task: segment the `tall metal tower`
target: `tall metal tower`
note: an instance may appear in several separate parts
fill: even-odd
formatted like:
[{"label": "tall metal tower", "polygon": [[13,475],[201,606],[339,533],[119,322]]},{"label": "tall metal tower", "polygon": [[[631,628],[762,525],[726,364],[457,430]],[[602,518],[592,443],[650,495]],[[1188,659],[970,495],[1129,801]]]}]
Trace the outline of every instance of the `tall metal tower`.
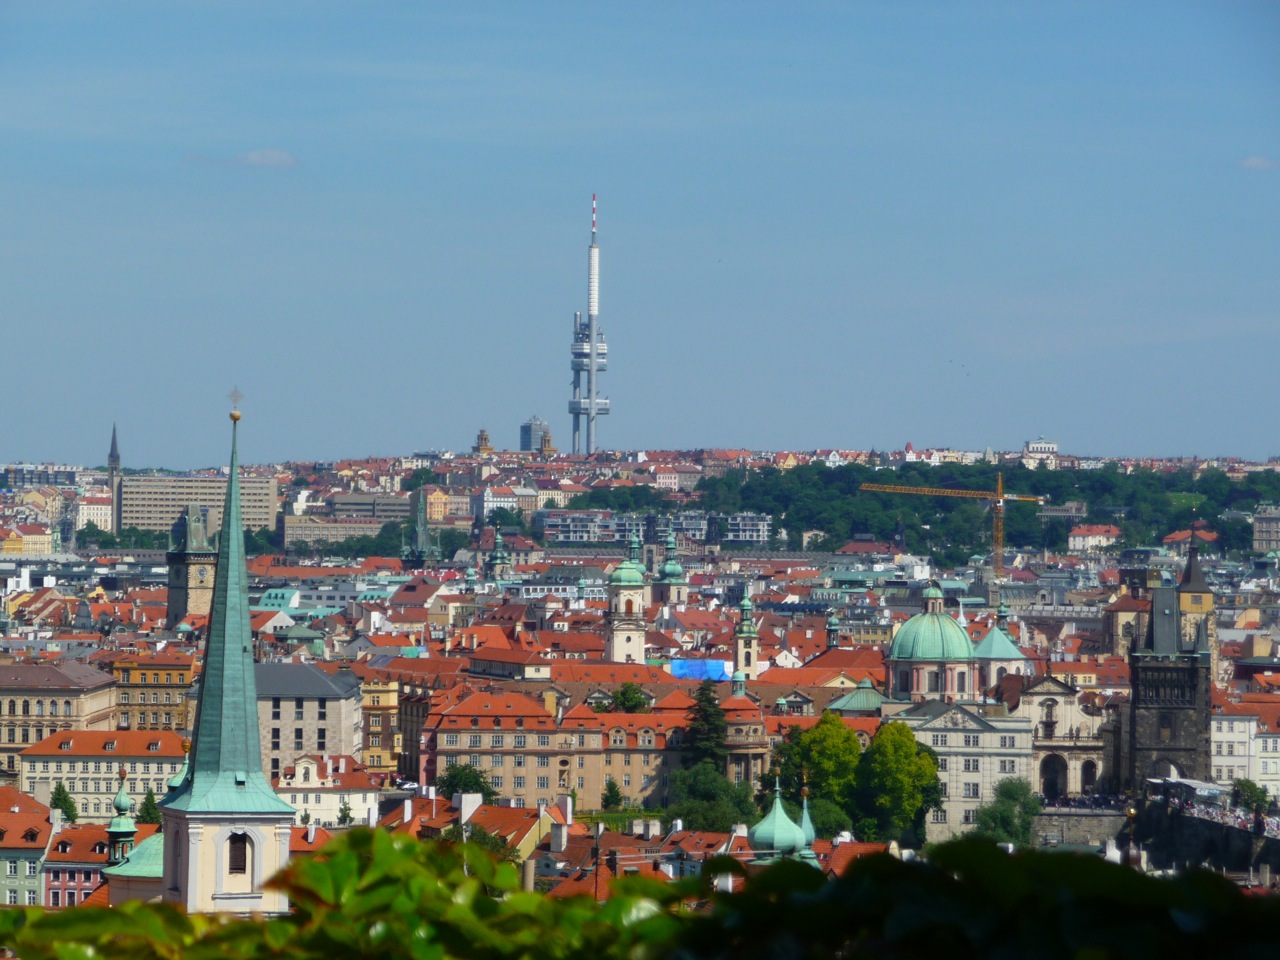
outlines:
[{"label": "tall metal tower", "polygon": [[[596,197],[593,193],[592,207],[591,240],[588,253],[588,303],[587,318],[584,323],[580,312],[575,313],[573,324],[573,340],[571,346],[571,368],[573,372],[573,395],[568,407],[572,420],[572,448],[575,455],[581,452],[581,420],[586,417],[586,454],[593,454],[596,449],[596,417],[610,414],[610,401],[599,397],[597,391],[597,374],[607,369],[607,344],[598,323],[599,265],[596,220]],[[582,374],[586,373],[586,397],[582,392]]]}]

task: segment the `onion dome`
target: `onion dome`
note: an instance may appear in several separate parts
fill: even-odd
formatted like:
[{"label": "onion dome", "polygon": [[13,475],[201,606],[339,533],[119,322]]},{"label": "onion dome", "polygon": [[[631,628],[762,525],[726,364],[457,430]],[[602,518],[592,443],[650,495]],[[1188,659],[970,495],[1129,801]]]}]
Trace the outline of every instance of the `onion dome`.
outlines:
[{"label": "onion dome", "polygon": [[816,832],[809,813],[809,791],[806,785],[802,790],[802,814],[800,826],[804,837],[804,845],[806,849],[811,848],[816,838]]},{"label": "onion dome", "polygon": [[676,542],[674,531],[668,534],[665,544],[665,559],[660,569],[660,576],[663,582],[670,583],[682,583],[684,579],[684,569],[677,559]]},{"label": "onion dome", "polygon": [[779,856],[791,856],[803,849],[806,843],[804,831],[788,817],[783,807],[780,791],[780,782],[776,780],[774,801],[770,812],[759,822],[748,831],[748,839],[751,846],[758,855],[768,851],[773,851]]},{"label": "onion dome", "polygon": [[167,787],[168,791],[173,791],[179,788],[187,775],[189,767],[189,761],[190,741],[184,739],[183,744],[183,761],[179,768],[178,772],[167,782]]},{"label": "onion dome", "polygon": [[126,772],[122,766],[119,771],[120,786],[113,802],[113,807],[116,815],[107,826],[107,834],[133,835],[136,831],[135,821],[130,815],[132,803],[125,790],[125,782]]},{"label": "onion dome", "polygon": [[895,661],[964,662],[973,660],[973,644],[965,630],[950,616],[943,612],[943,592],[932,580],[923,593],[927,610],[909,619],[898,631],[892,643],[888,659]]},{"label": "onion dome", "polygon": [[644,569],[640,558],[641,548],[639,538],[633,535],[630,541],[628,559],[618,564],[610,576],[610,585],[620,587],[636,587],[644,585]]}]

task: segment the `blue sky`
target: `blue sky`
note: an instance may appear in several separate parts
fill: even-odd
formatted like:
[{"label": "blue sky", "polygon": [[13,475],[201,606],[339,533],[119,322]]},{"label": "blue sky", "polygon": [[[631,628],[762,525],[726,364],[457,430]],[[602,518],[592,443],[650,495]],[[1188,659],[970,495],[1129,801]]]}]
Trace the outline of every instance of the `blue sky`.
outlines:
[{"label": "blue sky", "polygon": [[1073,453],[1280,455],[1273,428],[1280,331],[1280,6],[1269,3],[766,3],[542,4],[133,2],[0,5],[0,326],[10,382],[1,458],[101,463],[116,420],[126,464],[189,467],[225,460],[227,392],[243,390],[245,461],[324,458],[467,446],[483,425],[499,446],[516,446],[519,423],[536,412],[568,448],[568,338],[573,311],[584,309],[590,194],[600,194],[601,315],[612,357],[600,384],[615,410],[598,428],[602,447],[900,448],[903,444],[1011,448],[1042,433]]}]

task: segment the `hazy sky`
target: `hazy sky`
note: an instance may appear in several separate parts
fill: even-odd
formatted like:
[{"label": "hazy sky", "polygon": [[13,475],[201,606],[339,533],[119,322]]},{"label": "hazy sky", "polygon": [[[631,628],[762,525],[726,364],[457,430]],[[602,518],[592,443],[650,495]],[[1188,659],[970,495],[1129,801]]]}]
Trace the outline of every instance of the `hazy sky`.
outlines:
[{"label": "hazy sky", "polygon": [[1013,448],[1041,433],[1072,453],[1280,455],[1276,418],[1280,304],[1280,5],[1271,2],[659,3],[20,2],[0,4],[0,304],[8,384],[1,458],[103,463],[114,419],[126,465],[200,466],[226,460],[228,391],[244,391],[241,458],[252,462],[466,448],[483,425],[498,446],[516,447],[519,423],[535,412],[549,421],[560,449],[570,446],[568,345],[573,311],[584,309],[591,193],[600,194],[601,314],[611,358],[600,385],[616,409],[598,428],[601,447],[901,448],[902,444]]}]

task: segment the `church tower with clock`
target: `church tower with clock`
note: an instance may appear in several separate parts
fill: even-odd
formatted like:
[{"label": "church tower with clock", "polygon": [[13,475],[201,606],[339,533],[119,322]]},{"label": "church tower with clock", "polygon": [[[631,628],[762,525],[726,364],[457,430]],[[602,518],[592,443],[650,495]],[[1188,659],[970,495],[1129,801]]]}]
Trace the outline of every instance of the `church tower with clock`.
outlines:
[{"label": "church tower with clock", "polygon": [[217,552],[208,535],[206,514],[199,504],[191,504],[172,527],[169,548],[166,557],[168,565],[168,612],[166,624],[169,629],[174,629],[188,615],[208,616],[211,611],[217,562]]}]

